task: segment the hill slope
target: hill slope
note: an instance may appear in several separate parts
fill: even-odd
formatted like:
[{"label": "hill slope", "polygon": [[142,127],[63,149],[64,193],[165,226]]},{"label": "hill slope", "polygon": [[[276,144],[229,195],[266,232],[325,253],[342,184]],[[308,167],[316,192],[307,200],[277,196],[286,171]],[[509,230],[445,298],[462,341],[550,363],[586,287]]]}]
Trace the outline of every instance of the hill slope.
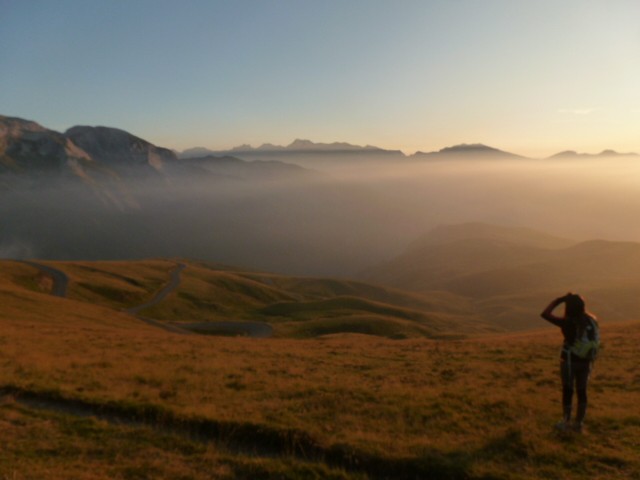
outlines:
[{"label": "hill slope", "polygon": [[479,223],[466,223],[457,225],[443,225],[434,229],[409,245],[406,251],[397,257],[363,273],[363,278],[400,288],[421,292],[440,289],[455,278],[485,271],[532,263],[538,260],[549,258],[553,250],[571,245],[575,242],[525,228],[502,227]]},{"label": "hill slope", "polygon": [[[0,438],[5,446],[0,461],[0,471],[21,479],[23,471],[36,478],[95,480],[105,478],[272,478],[395,479],[442,478],[461,479],[516,478],[523,480],[543,478],[584,479],[585,471],[597,478],[631,478],[640,467],[636,448],[640,422],[637,413],[637,346],[640,339],[639,322],[602,327],[604,346],[591,381],[586,435],[554,434],[552,428],[560,413],[560,381],[556,372],[561,335],[557,330],[476,338],[463,341],[416,339],[398,341],[362,335],[334,336],[311,340],[222,338],[178,336],[143,325],[131,329],[111,324],[113,311],[97,326],[98,316],[83,315],[80,302],[54,298],[46,310],[36,303],[24,303],[12,315],[0,314],[0,394]],[[33,279],[30,266],[1,264],[0,311],[6,306],[6,284]],[[104,265],[114,282],[138,281],[135,271]],[[145,276],[163,268],[162,262],[153,262]],[[31,309],[40,309],[47,314],[38,319]],[[34,300],[45,300],[44,294],[33,292]],[[71,306],[65,311],[56,309],[61,302]],[[95,281],[103,275],[93,271]]]},{"label": "hill slope", "polygon": [[640,317],[640,244],[632,242],[590,241],[577,243],[524,229],[512,229],[472,224],[462,226],[442,227],[416,242],[402,255],[363,274],[365,279],[398,288],[424,293],[435,291],[449,292],[470,302],[471,308],[486,322],[508,329],[536,328],[540,326],[539,313],[550,300],[569,291],[581,293],[586,297],[589,308],[606,320],[621,320]]},{"label": "hill slope", "polygon": [[[186,262],[186,268],[181,272],[178,287],[159,303],[138,312],[142,316],[177,326],[205,322],[263,322],[272,326],[277,336],[292,337],[311,337],[328,334],[355,332],[387,337],[424,337],[463,336],[490,331],[489,327],[479,322],[467,308],[451,294],[418,295],[353,281],[292,277],[241,270],[209,264]],[[98,305],[119,312],[148,302],[167,282],[176,266],[176,262],[165,260],[121,262],[44,262],[48,265],[64,272],[69,279],[68,294],[69,301],[80,302],[93,308]],[[4,262],[12,270],[18,269],[24,276],[30,268],[32,276],[43,277],[39,271],[21,264]],[[32,278],[17,276],[15,289],[21,286],[29,293],[36,281]],[[136,324],[135,319],[129,317],[129,322]]]}]

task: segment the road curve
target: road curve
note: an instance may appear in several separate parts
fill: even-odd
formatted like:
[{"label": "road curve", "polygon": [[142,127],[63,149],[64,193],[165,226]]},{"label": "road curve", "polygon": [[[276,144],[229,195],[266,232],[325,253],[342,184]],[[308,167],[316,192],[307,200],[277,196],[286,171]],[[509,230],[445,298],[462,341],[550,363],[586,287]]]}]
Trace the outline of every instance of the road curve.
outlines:
[{"label": "road curve", "polygon": [[60,297],[66,297],[66,294],[69,281],[68,276],[63,272],[55,268],[32,261],[20,260],[19,262],[27,264],[38,269],[46,275],[52,278],[53,282],[53,286],[50,293],[55,296]]},{"label": "road curve", "polygon": [[[129,314],[150,325],[178,334],[214,334],[222,332],[237,335],[243,335],[255,338],[265,338],[273,336],[273,328],[268,323],[260,322],[202,322],[181,324],[177,323],[164,323],[138,314],[143,310],[156,305],[162,301],[171,293],[176,290],[180,283],[180,274],[187,266],[180,262],[171,273],[170,281],[149,301],[125,310]],[[53,279],[52,295],[59,297],[66,297],[69,279],[65,273],[55,268],[32,261],[20,260],[22,262],[38,269]]]},{"label": "road curve", "polygon": [[161,302],[171,293],[177,289],[180,284],[180,277],[181,273],[187,266],[180,262],[172,272],[170,279],[167,285],[160,290],[153,299],[143,304],[135,306],[125,310],[128,313],[149,324],[166,330],[174,333],[187,334],[208,334],[212,335],[219,334],[243,335],[255,338],[266,338],[273,336],[273,328],[269,324],[262,322],[207,322],[185,323],[165,323],[138,315],[143,310],[153,306]]},{"label": "road curve", "polygon": [[131,314],[136,315],[141,311],[147,308],[154,306],[162,301],[180,285],[180,274],[186,267],[184,263],[179,263],[176,268],[172,271],[170,279],[167,285],[160,290],[153,299],[143,304],[126,309],[126,312]]}]

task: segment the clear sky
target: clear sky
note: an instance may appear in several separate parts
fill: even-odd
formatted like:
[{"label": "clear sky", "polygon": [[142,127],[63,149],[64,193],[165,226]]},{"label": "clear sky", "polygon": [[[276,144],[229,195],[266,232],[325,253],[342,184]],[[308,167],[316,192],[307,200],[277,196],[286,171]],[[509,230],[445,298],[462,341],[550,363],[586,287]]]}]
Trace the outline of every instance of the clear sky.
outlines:
[{"label": "clear sky", "polygon": [[252,0],[0,0],[0,114],[28,118],[59,131],[76,124],[113,126],[125,129],[154,143],[179,150],[194,146],[225,149],[242,143],[288,144],[297,137],[322,142],[340,141],[413,151],[429,151],[460,143],[483,143],[524,155],[545,156],[567,149],[596,152],[609,147],[621,151],[640,151],[640,2],[636,0]]}]

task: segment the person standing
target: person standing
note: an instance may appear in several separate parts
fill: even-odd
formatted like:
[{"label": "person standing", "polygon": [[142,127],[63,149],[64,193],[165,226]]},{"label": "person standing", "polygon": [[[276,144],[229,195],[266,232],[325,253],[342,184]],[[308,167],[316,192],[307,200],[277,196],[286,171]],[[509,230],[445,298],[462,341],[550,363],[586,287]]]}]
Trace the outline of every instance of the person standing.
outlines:
[{"label": "person standing", "polygon": [[[587,388],[590,375],[599,344],[599,327],[593,314],[587,312],[584,300],[580,295],[569,293],[567,295],[554,299],[541,314],[542,318],[561,328],[564,339],[560,362],[560,368],[562,383],[562,397],[563,419],[555,427],[563,431],[572,430],[582,433],[587,407]],[[571,425],[572,403],[574,387],[577,394],[577,408],[575,422]],[[553,314],[554,309],[564,303],[565,307],[564,316],[561,317]]]}]

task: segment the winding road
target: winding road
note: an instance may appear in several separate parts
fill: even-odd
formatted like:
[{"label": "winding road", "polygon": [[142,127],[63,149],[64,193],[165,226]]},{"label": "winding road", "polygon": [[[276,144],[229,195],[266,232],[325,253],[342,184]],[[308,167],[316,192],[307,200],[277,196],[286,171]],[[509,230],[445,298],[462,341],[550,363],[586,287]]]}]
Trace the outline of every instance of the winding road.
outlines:
[{"label": "winding road", "polygon": [[187,266],[180,262],[172,272],[168,283],[157,293],[155,297],[146,303],[129,308],[126,312],[149,324],[175,333],[184,334],[204,334],[213,335],[220,334],[243,335],[255,338],[267,338],[273,336],[273,328],[269,324],[261,322],[208,322],[186,323],[166,323],[138,315],[142,310],[156,305],[162,301],[179,287],[181,273]]},{"label": "winding road", "polygon": [[[186,267],[185,263],[178,263],[176,267],[171,273],[168,283],[148,302],[126,309],[125,312],[150,325],[160,328],[173,333],[186,334],[225,335],[223,334],[242,335],[254,338],[267,338],[273,336],[273,327],[267,323],[261,322],[234,322],[230,321],[218,322],[174,323],[165,323],[140,315],[140,312],[158,304],[179,287],[181,274]],[[36,268],[52,279],[53,285],[50,294],[59,297],[66,297],[69,280],[68,276],[62,271],[40,263],[24,260],[19,261]]]},{"label": "winding road", "polygon": [[53,282],[53,286],[50,294],[59,297],[66,297],[66,294],[69,281],[68,276],[63,272],[55,268],[32,261],[20,260],[20,262],[36,268],[46,275],[52,278]]},{"label": "winding road", "polygon": [[154,306],[162,301],[180,285],[180,274],[186,267],[184,263],[179,263],[176,268],[172,271],[169,282],[159,291],[153,299],[143,304],[129,308],[125,312],[136,315],[141,311],[147,308]]}]

